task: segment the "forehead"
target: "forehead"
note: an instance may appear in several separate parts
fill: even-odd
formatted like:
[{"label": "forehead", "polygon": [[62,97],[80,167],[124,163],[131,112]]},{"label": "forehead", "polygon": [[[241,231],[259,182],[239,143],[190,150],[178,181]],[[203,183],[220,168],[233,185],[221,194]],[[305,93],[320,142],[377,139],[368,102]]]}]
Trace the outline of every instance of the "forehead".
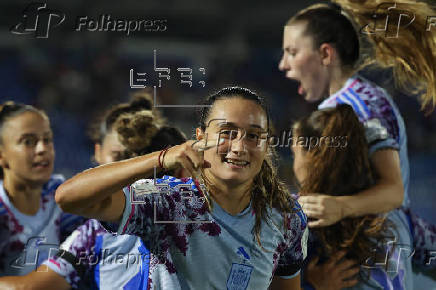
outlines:
[{"label": "forehead", "polygon": [[[253,101],[240,98],[232,98],[228,99],[219,100],[215,102],[208,117],[208,121],[216,119],[222,119],[222,121],[233,123],[240,127],[249,127],[255,125],[267,130],[267,117],[265,112],[261,106],[257,104]],[[219,122],[211,122],[210,125],[215,127]]]},{"label": "forehead", "polygon": [[306,22],[299,21],[285,26],[284,28],[283,41],[283,47],[286,48],[290,46],[312,45],[312,38],[307,35],[306,36],[305,30],[306,32]]},{"label": "forehead", "polygon": [[49,121],[47,117],[35,112],[25,112],[15,116],[7,119],[4,124],[3,131],[7,131],[9,136],[15,136],[25,134],[38,134],[49,133],[51,132],[50,125]]},{"label": "forehead", "polygon": [[121,151],[125,149],[125,148],[121,143],[119,140],[117,132],[111,131],[110,132],[106,134],[103,140],[103,144],[102,144],[104,148],[108,148],[110,150],[117,150]]}]

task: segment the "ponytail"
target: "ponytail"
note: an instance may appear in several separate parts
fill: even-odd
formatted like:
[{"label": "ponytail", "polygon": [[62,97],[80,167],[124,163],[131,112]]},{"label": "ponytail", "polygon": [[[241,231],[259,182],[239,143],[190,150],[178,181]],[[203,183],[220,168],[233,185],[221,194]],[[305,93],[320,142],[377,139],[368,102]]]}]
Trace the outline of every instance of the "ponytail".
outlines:
[{"label": "ponytail", "polygon": [[[353,19],[358,23],[362,34],[366,35],[374,45],[375,61],[383,67],[392,67],[397,85],[408,92],[418,94],[420,99],[423,110],[433,110],[436,105],[436,81],[435,77],[436,67],[436,36],[429,29],[428,17],[436,15],[436,10],[426,2],[413,0],[398,0],[393,3],[387,3],[381,0],[368,1],[334,0],[334,2],[353,15]],[[402,27],[400,21],[402,15],[409,15],[406,26]],[[387,19],[387,28],[377,32],[376,29],[380,29],[380,25],[384,26]],[[373,27],[375,22],[379,26]]]},{"label": "ponytail", "polygon": [[[436,15],[436,10],[424,1],[398,0],[394,3],[387,3],[381,0],[332,0],[334,4],[315,4],[299,12],[288,21],[288,25],[294,22],[301,21],[307,21],[306,32],[314,38],[314,44],[318,47],[323,43],[331,43],[335,45],[343,66],[347,69],[358,70],[370,64],[375,63],[382,67],[388,67],[393,69],[396,85],[407,92],[419,95],[422,110],[429,112],[436,107],[436,38],[430,30],[432,25],[428,23],[429,16]],[[407,26],[398,27],[401,15],[410,15]],[[390,17],[386,28],[381,31],[379,26],[385,27],[387,17]],[[373,23],[378,23],[377,27],[373,27]]]}]

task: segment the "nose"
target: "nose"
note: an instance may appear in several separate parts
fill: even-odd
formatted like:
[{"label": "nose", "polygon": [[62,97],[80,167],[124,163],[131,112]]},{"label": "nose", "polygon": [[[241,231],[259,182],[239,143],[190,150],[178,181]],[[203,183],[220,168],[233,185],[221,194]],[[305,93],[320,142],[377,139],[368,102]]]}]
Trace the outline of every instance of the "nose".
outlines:
[{"label": "nose", "polygon": [[237,138],[235,138],[232,140],[231,141],[231,146],[230,148],[232,152],[238,155],[240,155],[244,152],[246,152],[245,137],[246,133],[245,130],[239,130]]},{"label": "nose", "polygon": [[284,52],[281,59],[279,63],[279,70],[282,71],[289,69],[289,65],[286,59],[286,53]]},{"label": "nose", "polygon": [[37,154],[43,154],[48,151],[47,146],[50,146],[43,141],[45,140],[39,140],[36,145],[35,149]]}]

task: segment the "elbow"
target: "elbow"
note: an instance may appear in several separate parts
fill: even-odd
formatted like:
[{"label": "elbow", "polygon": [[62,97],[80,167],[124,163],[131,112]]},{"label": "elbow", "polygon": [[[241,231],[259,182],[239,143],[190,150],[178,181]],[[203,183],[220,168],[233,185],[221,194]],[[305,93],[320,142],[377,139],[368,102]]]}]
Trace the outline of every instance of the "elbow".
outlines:
[{"label": "elbow", "polygon": [[401,207],[404,199],[404,188],[402,183],[398,184],[396,184],[395,189],[395,193],[394,202],[395,208],[397,208]]},{"label": "elbow", "polygon": [[72,197],[73,195],[71,191],[68,187],[69,187],[67,183],[65,183],[60,185],[57,189],[55,193],[55,200],[58,205],[62,210],[62,211],[70,213],[75,213],[73,203],[74,201]]}]

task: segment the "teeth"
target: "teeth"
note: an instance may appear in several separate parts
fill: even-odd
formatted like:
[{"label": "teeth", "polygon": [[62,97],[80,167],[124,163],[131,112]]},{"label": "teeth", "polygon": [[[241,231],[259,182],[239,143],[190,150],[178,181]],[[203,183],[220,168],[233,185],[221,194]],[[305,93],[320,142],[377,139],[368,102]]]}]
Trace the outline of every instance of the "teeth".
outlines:
[{"label": "teeth", "polygon": [[226,159],[226,162],[229,163],[241,166],[244,166],[248,164],[248,162],[246,161],[239,161],[230,159]]}]

